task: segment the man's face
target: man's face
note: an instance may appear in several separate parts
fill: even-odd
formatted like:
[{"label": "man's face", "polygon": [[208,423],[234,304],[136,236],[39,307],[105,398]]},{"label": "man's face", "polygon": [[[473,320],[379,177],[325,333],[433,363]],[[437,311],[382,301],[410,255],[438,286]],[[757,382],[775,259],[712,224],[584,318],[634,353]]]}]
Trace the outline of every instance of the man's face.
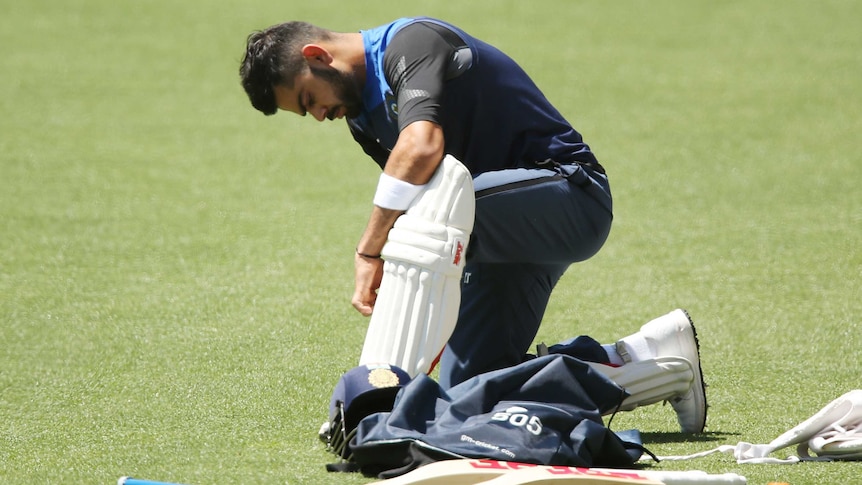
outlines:
[{"label": "man's face", "polygon": [[310,67],[310,69],[296,77],[292,88],[281,85],[275,87],[276,102],[279,109],[296,113],[304,117],[308,113],[319,121],[330,120],[346,117],[350,118],[358,116],[361,110],[361,91],[355,79],[351,74],[342,72],[333,68],[326,68]]}]

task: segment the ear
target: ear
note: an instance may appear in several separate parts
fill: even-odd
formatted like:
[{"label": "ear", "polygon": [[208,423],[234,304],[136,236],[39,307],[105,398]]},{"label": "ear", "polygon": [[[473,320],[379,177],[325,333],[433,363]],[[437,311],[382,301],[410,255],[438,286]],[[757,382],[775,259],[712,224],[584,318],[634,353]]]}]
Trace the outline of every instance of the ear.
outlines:
[{"label": "ear", "polygon": [[310,65],[328,66],[333,62],[333,57],[328,50],[321,46],[316,44],[308,44],[303,46],[301,52],[303,56]]}]

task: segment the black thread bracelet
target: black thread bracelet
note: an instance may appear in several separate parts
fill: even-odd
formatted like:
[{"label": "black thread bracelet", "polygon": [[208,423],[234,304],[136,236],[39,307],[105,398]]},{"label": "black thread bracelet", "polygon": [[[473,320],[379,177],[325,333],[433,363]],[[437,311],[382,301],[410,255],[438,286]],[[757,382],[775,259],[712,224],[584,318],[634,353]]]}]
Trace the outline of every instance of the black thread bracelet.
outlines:
[{"label": "black thread bracelet", "polygon": [[362,257],[370,259],[381,259],[382,255],[380,254],[376,255],[372,255],[360,252],[357,247],[356,252],[356,254]]}]

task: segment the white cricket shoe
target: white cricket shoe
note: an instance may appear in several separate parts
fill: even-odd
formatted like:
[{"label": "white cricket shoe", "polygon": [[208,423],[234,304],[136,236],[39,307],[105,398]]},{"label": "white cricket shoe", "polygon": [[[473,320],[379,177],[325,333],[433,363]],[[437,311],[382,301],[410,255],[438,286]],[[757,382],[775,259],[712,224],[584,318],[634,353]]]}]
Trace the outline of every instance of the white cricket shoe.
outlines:
[{"label": "white cricket shoe", "polygon": [[617,342],[616,347],[617,351],[626,363],[665,357],[681,357],[689,362],[693,373],[691,384],[686,391],[678,393],[667,399],[675,410],[682,432],[687,433],[698,433],[704,430],[706,421],[707,407],[705,388],[699,354],[699,344],[693,323],[685,310],[679,309],[657,318],[643,325],[639,332]]}]

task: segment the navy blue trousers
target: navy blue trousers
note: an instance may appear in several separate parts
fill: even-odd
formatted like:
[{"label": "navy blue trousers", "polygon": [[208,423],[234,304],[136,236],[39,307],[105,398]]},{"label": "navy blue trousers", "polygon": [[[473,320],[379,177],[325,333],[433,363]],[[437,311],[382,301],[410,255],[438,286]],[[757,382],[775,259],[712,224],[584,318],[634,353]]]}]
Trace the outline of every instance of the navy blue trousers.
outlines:
[{"label": "navy blue trousers", "polygon": [[[608,237],[612,220],[612,199],[606,175],[576,165],[565,165],[546,169],[511,169],[480,174],[473,179],[476,192],[476,219],[468,250],[467,261],[462,280],[462,298],[457,325],[441,357],[439,383],[445,389],[481,373],[523,363],[537,333],[552,291],[561,276],[572,263],[583,261],[597,253]],[[566,353],[584,360],[595,360],[597,354],[606,355],[597,342],[586,337],[569,346]]]}]

